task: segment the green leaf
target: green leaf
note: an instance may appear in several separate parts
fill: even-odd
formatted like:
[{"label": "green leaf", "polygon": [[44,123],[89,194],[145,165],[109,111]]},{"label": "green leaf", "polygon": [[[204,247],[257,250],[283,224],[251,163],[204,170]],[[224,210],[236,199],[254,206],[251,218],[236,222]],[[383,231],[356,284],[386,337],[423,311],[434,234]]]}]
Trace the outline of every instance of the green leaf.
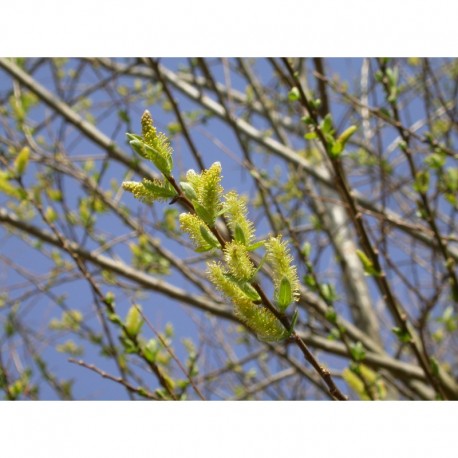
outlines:
[{"label": "green leaf", "polygon": [[451,167],[447,169],[447,172],[445,176],[445,186],[447,190],[451,193],[456,193],[458,190],[458,168],[456,167]]},{"label": "green leaf", "polygon": [[127,137],[129,142],[131,141],[138,140],[142,142],[143,142],[143,140],[141,136],[136,134],[128,133],[126,133],[126,137]]},{"label": "green leaf", "polygon": [[142,347],[142,351],[145,357],[149,362],[154,363],[156,362],[157,355],[160,349],[158,343],[155,339],[150,339],[147,343],[147,344]]},{"label": "green leaf", "polygon": [[377,373],[373,371],[363,364],[359,363],[357,365],[353,363],[349,368],[345,368],[342,374],[342,378],[357,395],[363,400],[370,400],[371,398],[367,392],[366,387],[368,386],[374,396],[379,400],[386,399],[387,393],[386,387],[383,381]]},{"label": "green leaf", "polygon": [[392,327],[392,331],[398,338],[402,343],[408,343],[412,341],[412,338],[410,334],[407,330],[402,330],[402,329],[398,327],[394,327],[393,329]]},{"label": "green leaf", "polygon": [[265,242],[264,241],[261,241],[257,242],[248,246],[247,249],[249,251],[253,251],[264,246],[265,244]]},{"label": "green leaf", "polygon": [[9,179],[11,178],[7,172],[0,171],[0,191],[11,197],[21,200],[27,195],[23,189],[17,188],[10,184]]},{"label": "green leaf", "polygon": [[321,127],[323,134],[331,134],[333,133],[332,124],[332,118],[331,114],[328,113],[325,117],[322,122]]},{"label": "green leaf", "polygon": [[363,266],[364,271],[366,276],[380,276],[380,273],[377,271],[372,262],[363,251],[359,250],[356,250],[356,253],[360,260]]},{"label": "green leaf", "polygon": [[165,181],[156,180],[152,181],[147,179],[143,179],[142,184],[146,190],[150,192],[152,196],[156,196],[159,198],[174,198],[177,194],[176,190],[172,186],[168,181],[164,180]]},{"label": "green leaf", "polygon": [[341,338],[341,334],[339,330],[336,328],[332,328],[327,337],[328,340],[333,341],[338,340]]},{"label": "green leaf", "polygon": [[205,247],[201,246],[194,249],[195,252],[198,253],[202,253],[210,251],[214,248],[210,246]]},{"label": "green leaf", "polygon": [[318,99],[310,99],[310,105],[316,110],[320,108],[322,104],[321,99],[317,98]]},{"label": "green leaf", "polygon": [[454,310],[452,306],[448,306],[445,310],[442,316],[443,317],[438,318],[437,321],[443,323],[447,332],[453,332],[458,329],[458,317],[454,314]]},{"label": "green leaf", "polygon": [[141,313],[141,306],[133,304],[130,308],[126,317],[125,324],[126,329],[130,337],[136,337],[139,333],[144,322]]},{"label": "green leaf", "polygon": [[197,199],[197,195],[195,191],[193,186],[190,183],[186,182],[180,182],[180,187],[181,185],[182,190],[186,197],[192,201],[198,200]]},{"label": "green leaf", "polygon": [[396,86],[398,81],[399,74],[397,66],[392,69],[387,67],[386,74],[390,86]]},{"label": "green leaf", "polygon": [[304,135],[304,138],[308,140],[312,140],[317,138],[317,133],[315,132],[309,132]]},{"label": "green leaf", "polygon": [[45,216],[48,221],[52,223],[52,222],[56,221],[57,217],[57,214],[52,207],[48,206],[45,212]]},{"label": "green leaf", "polygon": [[237,282],[238,285],[240,289],[244,292],[246,296],[254,301],[260,301],[261,299],[258,293],[255,289],[250,283],[246,282]]},{"label": "green leaf", "polygon": [[113,292],[109,291],[105,296],[104,301],[112,307],[114,307],[115,303],[115,295]]},{"label": "green leaf", "polygon": [[347,142],[351,137],[357,130],[357,126],[353,125],[349,127],[337,138],[337,142],[338,142],[342,144],[342,148],[344,148]]},{"label": "green leaf", "polygon": [[239,223],[237,223],[235,224],[234,233],[234,237],[236,241],[244,245],[246,245],[246,240],[244,232]]},{"label": "green leaf", "polygon": [[337,157],[340,156],[343,150],[343,145],[340,141],[336,141],[334,142],[333,142],[331,147],[330,150],[331,154],[333,157]]},{"label": "green leaf", "polygon": [[108,312],[107,315],[108,318],[111,322],[120,326],[124,325],[123,324],[121,319],[120,316],[113,312]]},{"label": "green leaf", "polygon": [[155,179],[152,181],[144,178],[141,183],[130,181],[126,181],[122,183],[123,189],[133,194],[135,198],[145,203],[150,204],[158,200],[165,200],[173,198],[177,195],[176,190],[172,187],[168,181],[164,180]]},{"label": "green leaf", "polygon": [[334,308],[335,307],[328,307],[325,314],[326,319],[331,323],[336,324],[337,322],[337,314]]},{"label": "green leaf", "polygon": [[321,294],[328,304],[332,304],[337,298],[337,295],[334,286],[328,283],[324,283],[320,285]]},{"label": "green leaf", "polygon": [[366,352],[364,348],[364,347],[360,341],[358,341],[350,346],[350,350],[352,358],[357,362],[360,362],[364,360],[366,356]]},{"label": "green leaf", "polygon": [[429,190],[430,175],[428,170],[421,170],[423,171],[418,171],[416,175],[415,180],[413,187],[414,190],[421,193],[425,193]]},{"label": "green leaf", "polygon": [[22,148],[15,160],[14,165],[14,166],[17,176],[22,176],[26,169],[29,161],[30,153],[30,149],[26,146]]},{"label": "green leaf", "polygon": [[221,247],[220,246],[220,244],[216,237],[212,234],[206,226],[202,225],[200,227],[200,232],[204,240],[210,245],[215,248]]},{"label": "green leaf", "polygon": [[444,166],[444,165],[446,161],[446,155],[443,153],[434,152],[436,153],[431,154],[425,158],[425,161],[426,165],[432,169],[439,169]]},{"label": "green leaf", "polygon": [[298,309],[297,308],[296,308],[293,314],[291,321],[290,329],[289,330],[289,331],[291,335],[294,330],[299,316]]},{"label": "green leaf", "polygon": [[303,277],[303,281],[305,285],[314,290],[316,290],[317,285],[314,277],[310,274],[305,274]]},{"label": "green leaf", "polygon": [[198,202],[194,201],[196,202],[193,202],[194,206],[197,216],[210,226],[214,226],[215,220],[214,215],[208,211],[205,207]]},{"label": "green leaf", "polygon": [[171,164],[169,159],[165,157],[157,150],[142,141],[137,139],[129,140],[129,142],[133,150],[142,157],[151,161],[164,175],[169,176],[172,169]]},{"label": "green leaf", "polygon": [[293,300],[291,284],[287,277],[282,277],[278,290],[277,297],[277,302],[279,307],[282,312],[290,305]]},{"label": "green leaf", "polygon": [[261,301],[261,298],[256,290],[249,282],[243,281],[238,280],[233,274],[229,273],[224,273],[223,276],[228,280],[235,285],[250,299],[254,301]]},{"label": "green leaf", "polygon": [[297,87],[293,87],[289,92],[288,95],[288,99],[291,101],[295,101],[299,100],[300,96],[300,93],[298,88]]}]

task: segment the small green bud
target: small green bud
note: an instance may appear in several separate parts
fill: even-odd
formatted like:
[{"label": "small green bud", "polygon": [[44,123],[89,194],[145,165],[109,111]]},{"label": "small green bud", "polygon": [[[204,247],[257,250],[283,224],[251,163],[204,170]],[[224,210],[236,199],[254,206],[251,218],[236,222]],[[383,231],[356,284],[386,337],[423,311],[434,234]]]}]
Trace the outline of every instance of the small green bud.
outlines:
[{"label": "small green bud", "polygon": [[364,269],[365,275],[370,276],[380,276],[380,272],[377,271],[372,262],[364,252],[360,250],[356,250],[356,253],[360,260],[362,264]]},{"label": "small green bud", "polygon": [[186,197],[192,201],[197,200],[197,195],[195,191],[193,186],[189,183],[185,182],[180,182],[180,187],[181,185],[182,190]]},{"label": "small green bud", "polygon": [[299,100],[300,96],[300,93],[298,88],[297,87],[293,87],[288,94],[288,99],[291,101],[295,101]]},{"label": "small green bud", "polygon": [[30,149],[26,146],[22,148],[17,157],[14,164],[15,170],[18,176],[22,176],[26,169],[29,161],[30,153]]},{"label": "small green bud", "polygon": [[337,142],[341,144],[342,145],[342,149],[345,148],[346,143],[357,130],[357,126],[353,125],[349,127],[337,138]]},{"label": "small green bud", "polygon": [[141,305],[132,305],[128,312],[126,317],[125,324],[126,329],[130,336],[134,337],[138,335],[142,326],[144,323],[140,310],[141,310]]}]

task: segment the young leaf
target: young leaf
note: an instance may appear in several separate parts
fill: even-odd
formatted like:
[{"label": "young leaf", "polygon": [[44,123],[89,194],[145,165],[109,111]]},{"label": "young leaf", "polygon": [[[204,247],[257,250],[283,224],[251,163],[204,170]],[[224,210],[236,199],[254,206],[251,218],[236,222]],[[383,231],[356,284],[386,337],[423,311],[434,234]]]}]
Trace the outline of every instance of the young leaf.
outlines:
[{"label": "young leaf", "polygon": [[[373,371],[363,364],[358,364],[357,368],[353,366],[344,369],[342,373],[342,378],[362,400],[370,400],[371,398],[367,392],[366,386],[370,386],[372,394],[376,396],[376,399],[382,400],[386,398],[387,394],[386,386],[383,381],[377,373]],[[363,382],[364,379],[367,385]]]},{"label": "young leaf", "polygon": [[235,240],[240,243],[244,245],[246,245],[246,240],[245,235],[239,223],[236,223],[235,227],[234,236]]},{"label": "young leaf", "polygon": [[314,132],[309,132],[304,135],[304,138],[308,140],[312,140],[317,138],[317,133],[313,131]]},{"label": "young leaf", "polygon": [[344,148],[343,144],[339,141],[338,140],[334,142],[333,141],[330,148],[330,152],[333,157],[337,157],[340,156]]},{"label": "young leaf", "polygon": [[360,260],[363,266],[364,271],[366,276],[379,276],[380,272],[377,271],[372,262],[363,251],[359,250],[356,250],[356,253]]},{"label": "young leaf", "polygon": [[402,343],[407,343],[411,342],[412,338],[410,334],[407,330],[402,330],[402,329],[398,327],[393,327],[395,328],[392,328],[393,333],[395,334]]},{"label": "young leaf", "polygon": [[352,357],[356,362],[360,362],[364,360],[366,356],[366,352],[361,342],[359,341],[350,346],[350,349]]},{"label": "young leaf", "polygon": [[[182,231],[187,232],[194,244],[197,252],[203,252],[208,251],[215,247],[213,239],[211,244],[203,235],[201,228],[202,226],[212,235],[210,230],[206,226],[203,220],[196,215],[189,213],[183,213],[179,215],[180,226]],[[219,246],[219,241],[218,245],[215,246]]]},{"label": "young leaf", "polygon": [[159,348],[160,350],[158,343],[155,339],[150,339],[146,344],[142,346],[142,351],[144,355],[149,362],[154,363],[156,362],[157,355],[159,352]]},{"label": "young leaf", "polygon": [[193,187],[190,183],[184,182],[180,182],[180,186],[181,186],[183,192],[188,199],[192,201],[197,200],[197,195]]},{"label": "young leaf", "polygon": [[340,143],[342,147],[342,149],[344,149],[347,142],[351,137],[357,130],[357,126],[353,125],[349,127],[337,138],[337,139],[336,143]]},{"label": "young leaf", "polygon": [[252,300],[256,302],[256,301],[260,301],[261,299],[258,293],[250,283],[246,282],[239,282],[237,283],[240,288],[246,295],[248,297]]},{"label": "young leaf", "polygon": [[300,96],[300,93],[298,88],[297,87],[293,87],[288,94],[288,99],[291,101],[295,101],[299,100]]},{"label": "young leaf", "polygon": [[199,202],[195,201],[194,204],[195,211],[199,218],[201,218],[204,222],[210,226],[214,225],[215,220],[211,212],[204,206],[199,203]]},{"label": "young leaf", "polygon": [[14,166],[17,176],[22,176],[28,164],[30,155],[30,149],[26,146],[22,148],[15,160],[14,165]]},{"label": "young leaf", "polygon": [[259,248],[263,247],[265,244],[265,242],[264,241],[260,241],[248,246],[247,245],[247,250],[250,251],[254,251]]},{"label": "young leaf", "polygon": [[202,224],[200,227],[200,232],[204,240],[210,245],[215,248],[220,247],[220,244],[216,237],[214,236],[206,226]]},{"label": "young leaf", "polygon": [[290,305],[293,300],[291,285],[290,281],[284,276],[281,280],[280,285],[278,289],[277,296],[277,303],[281,311],[284,311]]},{"label": "young leaf", "polygon": [[328,113],[325,117],[322,122],[321,127],[323,134],[331,134],[331,136],[333,132],[332,123],[332,118],[331,114]]},{"label": "young leaf", "polygon": [[132,305],[129,310],[125,322],[125,326],[127,331],[131,337],[136,337],[139,333],[144,322],[140,312],[142,306],[138,305]]},{"label": "young leaf", "polygon": [[334,308],[335,307],[328,307],[326,311],[325,316],[328,321],[333,324],[336,324],[337,322],[337,314]]},{"label": "young leaf", "polygon": [[145,203],[151,204],[156,201],[161,201],[168,200],[176,196],[177,194],[174,188],[165,180],[162,181],[157,179],[153,180],[143,179],[142,183],[131,181],[122,182],[123,189],[133,194],[135,198]]},{"label": "young leaf", "polygon": [[158,150],[142,141],[136,139],[129,142],[129,143],[134,151],[142,157],[151,161],[156,166],[158,170],[162,172],[164,175],[169,176],[171,172],[171,167],[168,158],[163,156]]},{"label": "young leaf", "polygon": [[290,334],[294,331],[296,324],[298,320],[299,314],[297,307],[294,312],[292,317],[291,322],[290,331],[289,329]]},{"label": "young leaf", "polygon": [[418,171],[416,175],[415,180],[413,187],[414,190],[421,193],[425,193],[429,190],[430,175],[428,170],[421,170],[423,171]]}]

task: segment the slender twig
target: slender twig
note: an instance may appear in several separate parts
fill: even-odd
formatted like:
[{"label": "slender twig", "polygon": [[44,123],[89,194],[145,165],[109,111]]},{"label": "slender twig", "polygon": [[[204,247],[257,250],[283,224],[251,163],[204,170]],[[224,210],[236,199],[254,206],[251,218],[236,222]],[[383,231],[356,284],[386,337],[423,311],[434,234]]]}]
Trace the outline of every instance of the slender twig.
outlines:
[{"label": "slender twig", "polygon": [[162,345],[177,364],[188,380],[196,393],[200,398],[202,400],[206,400],[202,394],[199,389],[194,382],[190,374],[184,367],[173,351],[167,343],[159,333],[155,329],[150,321],[139,307],[136,307],[142,317],[146,323],[149,328],[151,329]]},{"label": "slender twig", "polygon": [[96,373],[102,377],[108,379],[117,383],[125,387],[128,391],[153,400],[163,400],[157,395],[149,391],[145,388],[140,386],[134,386],[124,379],[123,378],[114,376],[104,371],[92,364],[87,363],[82,360],[77,360],[73,358],[69,358],[68,361],[90,370]]}]

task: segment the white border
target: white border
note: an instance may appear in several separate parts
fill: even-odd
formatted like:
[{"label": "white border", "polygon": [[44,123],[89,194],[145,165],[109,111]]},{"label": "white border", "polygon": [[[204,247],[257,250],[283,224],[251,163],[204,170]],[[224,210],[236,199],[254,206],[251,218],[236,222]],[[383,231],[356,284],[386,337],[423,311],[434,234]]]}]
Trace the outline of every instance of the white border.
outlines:
[{"label": "white border", "polygon": [[197,56],[326,56],[331,57],[372,56],[458,56],[456,32],[457,3],[444,0],[234,0],[229,1],[201,0],[109,0],[41,0],[23,0],[2,2],[2,26],[0,30],[0,53],[4,56],[160,56],[168,57]]},{"label": "white border", "polygon": [[162,456],[182,458],[225,457],[280,457],[284,456],[337,457],[343,456],[380,458],[404,456],[421,457],[439,456],[443,458],[456,457],[456,402],[350,402],[346,403],[328,402],[59,402],[17,403],[7,402],[1,404],[0,424],[2,437],[2,457],[21,458],[30,456],[35,458],[132,457],[136,458]]}]

